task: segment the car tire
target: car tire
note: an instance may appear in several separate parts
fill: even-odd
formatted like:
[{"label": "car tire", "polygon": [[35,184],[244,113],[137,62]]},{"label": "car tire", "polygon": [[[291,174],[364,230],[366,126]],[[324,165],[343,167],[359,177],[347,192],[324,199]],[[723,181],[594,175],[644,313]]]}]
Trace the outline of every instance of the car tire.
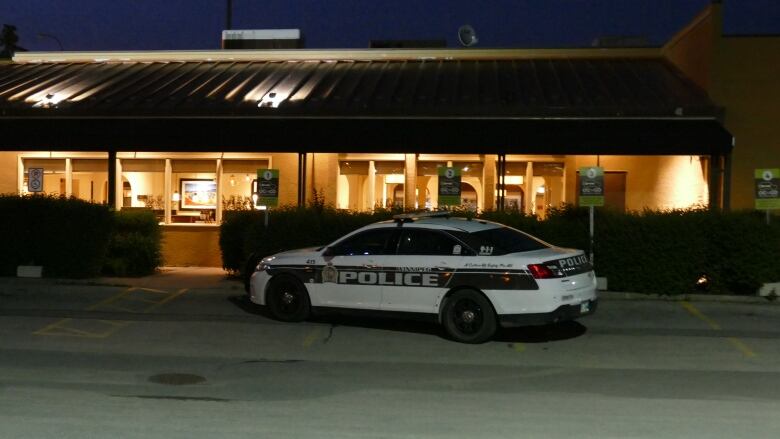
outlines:
[{"label": "car tire", "polygon": [[307,291],[304,285],[297,279],[292,276],[286,275],[280,275],[271,279],[268,290],[266,294],[266,305],[272,317],[278,320],[288,322],[296,322],[305,320],[309,317],[311,310],[310,299]]},{"label": "car tire", "polygon": [[477,291],[469,289],[457,291],[447,298],[442,311],[442,323],[447,333],[453,340],[464,343],[475,344],[482,343],[489,340],[494,334],[497,328],[496,315],[490,302],[484,295]]}]

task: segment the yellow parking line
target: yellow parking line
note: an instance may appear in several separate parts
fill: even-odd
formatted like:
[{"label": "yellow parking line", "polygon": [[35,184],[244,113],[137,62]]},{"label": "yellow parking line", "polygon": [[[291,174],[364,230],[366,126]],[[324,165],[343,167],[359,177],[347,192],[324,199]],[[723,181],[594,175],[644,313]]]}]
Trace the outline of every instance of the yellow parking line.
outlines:
[{"label": "yellow parking line", "polygon": [[148,312],[169,302],[177,298],[185,293],[189,288],[184,288],[179,290],[175,293],[170,294],[169,296],[149,307],[142,312]]},{"label": "yellow parking line", "polygon": [[88,307],[87,310],[93,310],[99,307],[107,305],[119,299],[137,289],[135,287],[131,287],[116,295],[110,297],[98,303]]},{"label": "yellow parking line", "polygon": [[[146,313],[175,299],[185,293],[189,289],[183,288],[174,293],[144,288],[130,287],[120,293],[103,300],[93,305],[86,308],[85,310],[112,309],[133,313]],[[108,329],[101,332],[91,332],[68,326],[74,319],[70,318],[65,318],[52,323],[37,331],[33,332],[33,335],[61,335],[94,338],[105,338],[111,335],[122,327],[129,325],[130,322],[124,321],[96,320],[108,325]],[[137,298],[130,298],[125,296],[137,290],[163,294],[163,293],[168,295],[159,301],[154,301]],[[139,301],[149,303],[150,305],[141,310],[135,310],[124,307],[114,303],[120,300],[124,300]]]},{"label": "yellow parking line", "polygon": [[[684,301],[680,302],[682,307],[687,310],[690,314],[708,324],[712,330],[720,331],[722,328],[718,323],[705,315],[692,304],[689,302]],[[753,351],[744,343],[736,337],[727,337],[727,340],[746,357],[750,358],[758,355]]]},{"label": "yellow parking line", "polygon": [[304,348],[308,348],[319,338],[321,333],[319,325],[310,332],[304,340],[302,344]]},{"label": "yellow parking line", "polygon": [[680,303],[690,314],[694,316],[708,324],[712,329],[716,330],[720,330],[721,328],[719,324],[705,315],[690,303],[684,301]]},{"label": "yellow parking line", "polygon": [[155,293],[164,294],[169,294],[169,292],[168,291],[153,289],[149,288],[137,287],[133,289],[142,291]]},{"label": "yellow parking line", "polygon": [[735,337],[728,337],[727,339],[739,350],[747,357],[753,357],[758,355],[753,351],[746,345],[740,340]]}]

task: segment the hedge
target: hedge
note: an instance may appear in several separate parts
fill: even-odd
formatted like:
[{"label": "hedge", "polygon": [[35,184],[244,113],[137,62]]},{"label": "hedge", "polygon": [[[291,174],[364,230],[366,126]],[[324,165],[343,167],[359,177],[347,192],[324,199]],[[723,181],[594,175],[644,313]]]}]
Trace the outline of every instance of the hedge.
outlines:
[{"label": "hedge", "polygon": [[44,276],[67,277],[84,277],[95,276],[101,273],[106,256],[113,225],[112,214],[106,206],[91,203],[77,199],[43,195],[31,195],[22,197],[15,195],[1,195],[0,200],[0,242],[4,243],[0,256],[0,274],[4,276],[15,276],[18,265],[35,265],[44,266]]},{"label": "hedge", "polygon": [[110,243],[104,273],[109,275],[120,276],[141,276],[153,273],[162,262],[161,249],[161,230],[157,219],[152,211],[120,211],[115,214],[115,227]]},{"label": "hedge", "polygon": [[43,265],[43,276],[75,278],[91,277],[103,274],[123,275],[139,275],[152,273],[160,263],[161,231],[152,212],[112,212],[106,205],[94,204],[79,199],[48,195],[22,195],[0,195],[0,240],[3,244],[0,254],[0,276],[15,276],[18,265]]},{"label": "hedge", "polygon": [[[595,215],[594,248],[596,274],[607,278],[610,290],[673,295],[696,292],[752,295],[763,283],[780,281],[780,264],[776,261],[780,250],[780,224],[776,221],[767,226],[763,214],[751,211],[725,212],[697,209],[621,213],[598,208]],[[381,210],[371,213],[348,212],[320,206],[303,208],[283,208],[271,211],[268,229],[263,225],[264,213],[248,211],[228,212],[221,227],[220,242],[224,268],[235,273],[241,271],[249,255],[254,253],[260,257],[295,248],[324,245],[353,230],[370,223],[390,218],[394,212]],[[511,211],[500,212],[492,211],[483,212],[479,217],[516,227],[555,245],[588,250],[588,210],[565,206],[551,211],[545,220]],[[459,216],[467,213],[455,212]]]}]

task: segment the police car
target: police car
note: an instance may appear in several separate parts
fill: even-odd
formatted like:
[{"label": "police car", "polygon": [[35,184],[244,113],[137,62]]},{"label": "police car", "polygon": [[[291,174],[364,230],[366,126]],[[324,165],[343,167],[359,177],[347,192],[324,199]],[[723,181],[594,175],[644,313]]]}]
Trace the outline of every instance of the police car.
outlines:
[{"label": "police car", "polygon": [[284,321],[303,321],[313,312],[354,310],[390,313],[429,318],[440,323],[454,340],[467,343],[480,343],[490,339],[499,325],[505,327],[536,325],[577,318],[594,312],[597,306],[596,277],[584,251],[555,247],[518,230],[490,221],[452,217],[443,212],[397,215],[394,219],[365,226],[324,247],[295,250],[269,256],[260,261],[250,279],[249,293],[252,303],[266,306],[273,318]]}]

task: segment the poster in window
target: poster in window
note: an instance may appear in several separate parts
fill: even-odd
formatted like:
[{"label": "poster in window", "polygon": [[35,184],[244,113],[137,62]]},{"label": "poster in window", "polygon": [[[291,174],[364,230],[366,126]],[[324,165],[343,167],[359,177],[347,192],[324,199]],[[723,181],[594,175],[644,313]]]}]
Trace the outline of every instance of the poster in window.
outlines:
[{"label": "poster in window", "polygon": [[215,181],[208,179],[183,179],[180,181],[181,187],[181,192],[180,209],[184,210],[189,209],[193,210],[216,209],[217,191],[217,186]]}]

